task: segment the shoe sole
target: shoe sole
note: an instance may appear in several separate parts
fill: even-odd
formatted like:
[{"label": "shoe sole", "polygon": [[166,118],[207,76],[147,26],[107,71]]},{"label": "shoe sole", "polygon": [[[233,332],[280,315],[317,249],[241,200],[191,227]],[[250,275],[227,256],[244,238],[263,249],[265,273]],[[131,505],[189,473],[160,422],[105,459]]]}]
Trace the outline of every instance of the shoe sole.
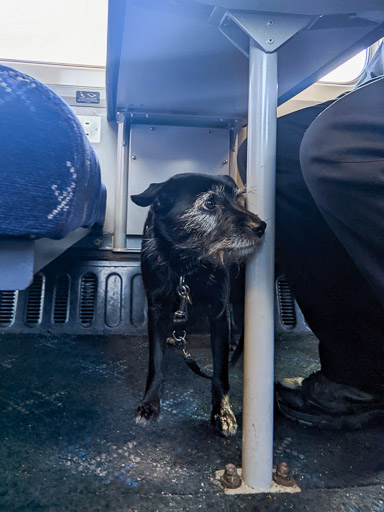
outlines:
[{"label": "shoe sole", "polygon": [[339,416],[323,415],[316,416],[312,414],[307,414],[303,412],[289,408],[277,400],[277,407],[284,416],[291,420],[307,426],[319,428],[325,430],[346,430],[350,431],[357,430],[367,427],[380,425],[384,423],[384,410],[368,411],[358,414]]}]

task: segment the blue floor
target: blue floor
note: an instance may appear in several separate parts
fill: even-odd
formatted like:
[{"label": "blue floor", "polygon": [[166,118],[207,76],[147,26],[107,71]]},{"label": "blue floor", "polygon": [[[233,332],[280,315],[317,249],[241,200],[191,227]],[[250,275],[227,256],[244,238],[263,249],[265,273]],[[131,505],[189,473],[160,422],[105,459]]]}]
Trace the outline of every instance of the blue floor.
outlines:
[{"label": "blue floor", "polygon": [[[88,512],[215,511],[243,511],[267,512],[292,510],[297,511],[384,512],[384,431],[379,427],[361,432],[337,433],[319,431],[292,423],[278,416],[275,421],[274,462],[286,461],[295,474],[295,479],[302,489],[301,494],[226,496],[213,478],[215,470],[222,469],[228,461],[241,466],[241,428],[233,438],[225,439],[212,434],[209,426],[210,404],[210,382],[195,375],[186,367],[177,348],[168,346],[166,355],[167,381],[160,422],[148,427],[137,426],[133,420],[134,410],[144,389],[147,363],[146,338],[129,336],[55,336],[4,334],[0,336],[0,511]],[[318,368],[316,339],[309,335],[282,335],[276,342],[276,377],[304,376]],[[241,425],[242,370],[240,362],[231,375],[232,405]],[[209,345],[204,335],[191,338],[190,350],[208,370],[210,365]]]}]

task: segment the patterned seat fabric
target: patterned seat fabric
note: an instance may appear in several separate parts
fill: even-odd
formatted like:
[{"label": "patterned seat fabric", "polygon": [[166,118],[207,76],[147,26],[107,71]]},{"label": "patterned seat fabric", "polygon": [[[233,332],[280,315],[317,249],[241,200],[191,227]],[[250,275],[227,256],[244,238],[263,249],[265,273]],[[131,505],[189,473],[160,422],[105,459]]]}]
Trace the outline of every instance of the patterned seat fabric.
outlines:
[{"label": "patterned seat fabric", "polygon": [[32,236],[38,238],[46,237],[56,239],[62,238],[78,227],[90,227],[95,224],[102,224],[105,212],[106,190],[101,181],[99,162],[76,116],[69,106],[48,87],[31,77],[5,66],[0,66],[0,236]]}]

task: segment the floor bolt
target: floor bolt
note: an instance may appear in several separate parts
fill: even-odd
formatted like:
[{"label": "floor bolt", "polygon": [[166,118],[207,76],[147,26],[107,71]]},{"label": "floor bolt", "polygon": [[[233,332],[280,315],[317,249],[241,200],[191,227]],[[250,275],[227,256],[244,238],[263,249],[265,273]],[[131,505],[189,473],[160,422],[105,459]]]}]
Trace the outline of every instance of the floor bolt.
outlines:
[{"label": "floor bolt", "polygon": [[279,485],[290,487],[295,486],[296,484],[295,480],[293,479],[292,474],[286,462],[281,462],[277,467],[276,472],[273,476],[273,480]]},{"label": "floor bolt", "polygon": [[233,489],[237,488],[241,486],[241,479],[234,464],[228,463],[225,467],[224,473],[221,480],[224,487],[228,488]]}]

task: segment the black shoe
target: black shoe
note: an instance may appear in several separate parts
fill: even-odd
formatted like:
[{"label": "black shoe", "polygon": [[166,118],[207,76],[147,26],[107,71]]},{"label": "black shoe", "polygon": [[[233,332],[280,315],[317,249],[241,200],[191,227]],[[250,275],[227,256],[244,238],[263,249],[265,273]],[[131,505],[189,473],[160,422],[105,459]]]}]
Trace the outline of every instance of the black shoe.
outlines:
[{"label": "black shoe", "polygon": [[[275,383],[275,392],[278,410],[286,417],[303,424],[329,430],[354,430],[369,426],[384,424],[384,396],[372,394],[347,385],[338,384],[325,377],[320,371],[305,379],[292,379],[290,388],[280,383]],[[291,384],[295,381],[296,387]]]}]

